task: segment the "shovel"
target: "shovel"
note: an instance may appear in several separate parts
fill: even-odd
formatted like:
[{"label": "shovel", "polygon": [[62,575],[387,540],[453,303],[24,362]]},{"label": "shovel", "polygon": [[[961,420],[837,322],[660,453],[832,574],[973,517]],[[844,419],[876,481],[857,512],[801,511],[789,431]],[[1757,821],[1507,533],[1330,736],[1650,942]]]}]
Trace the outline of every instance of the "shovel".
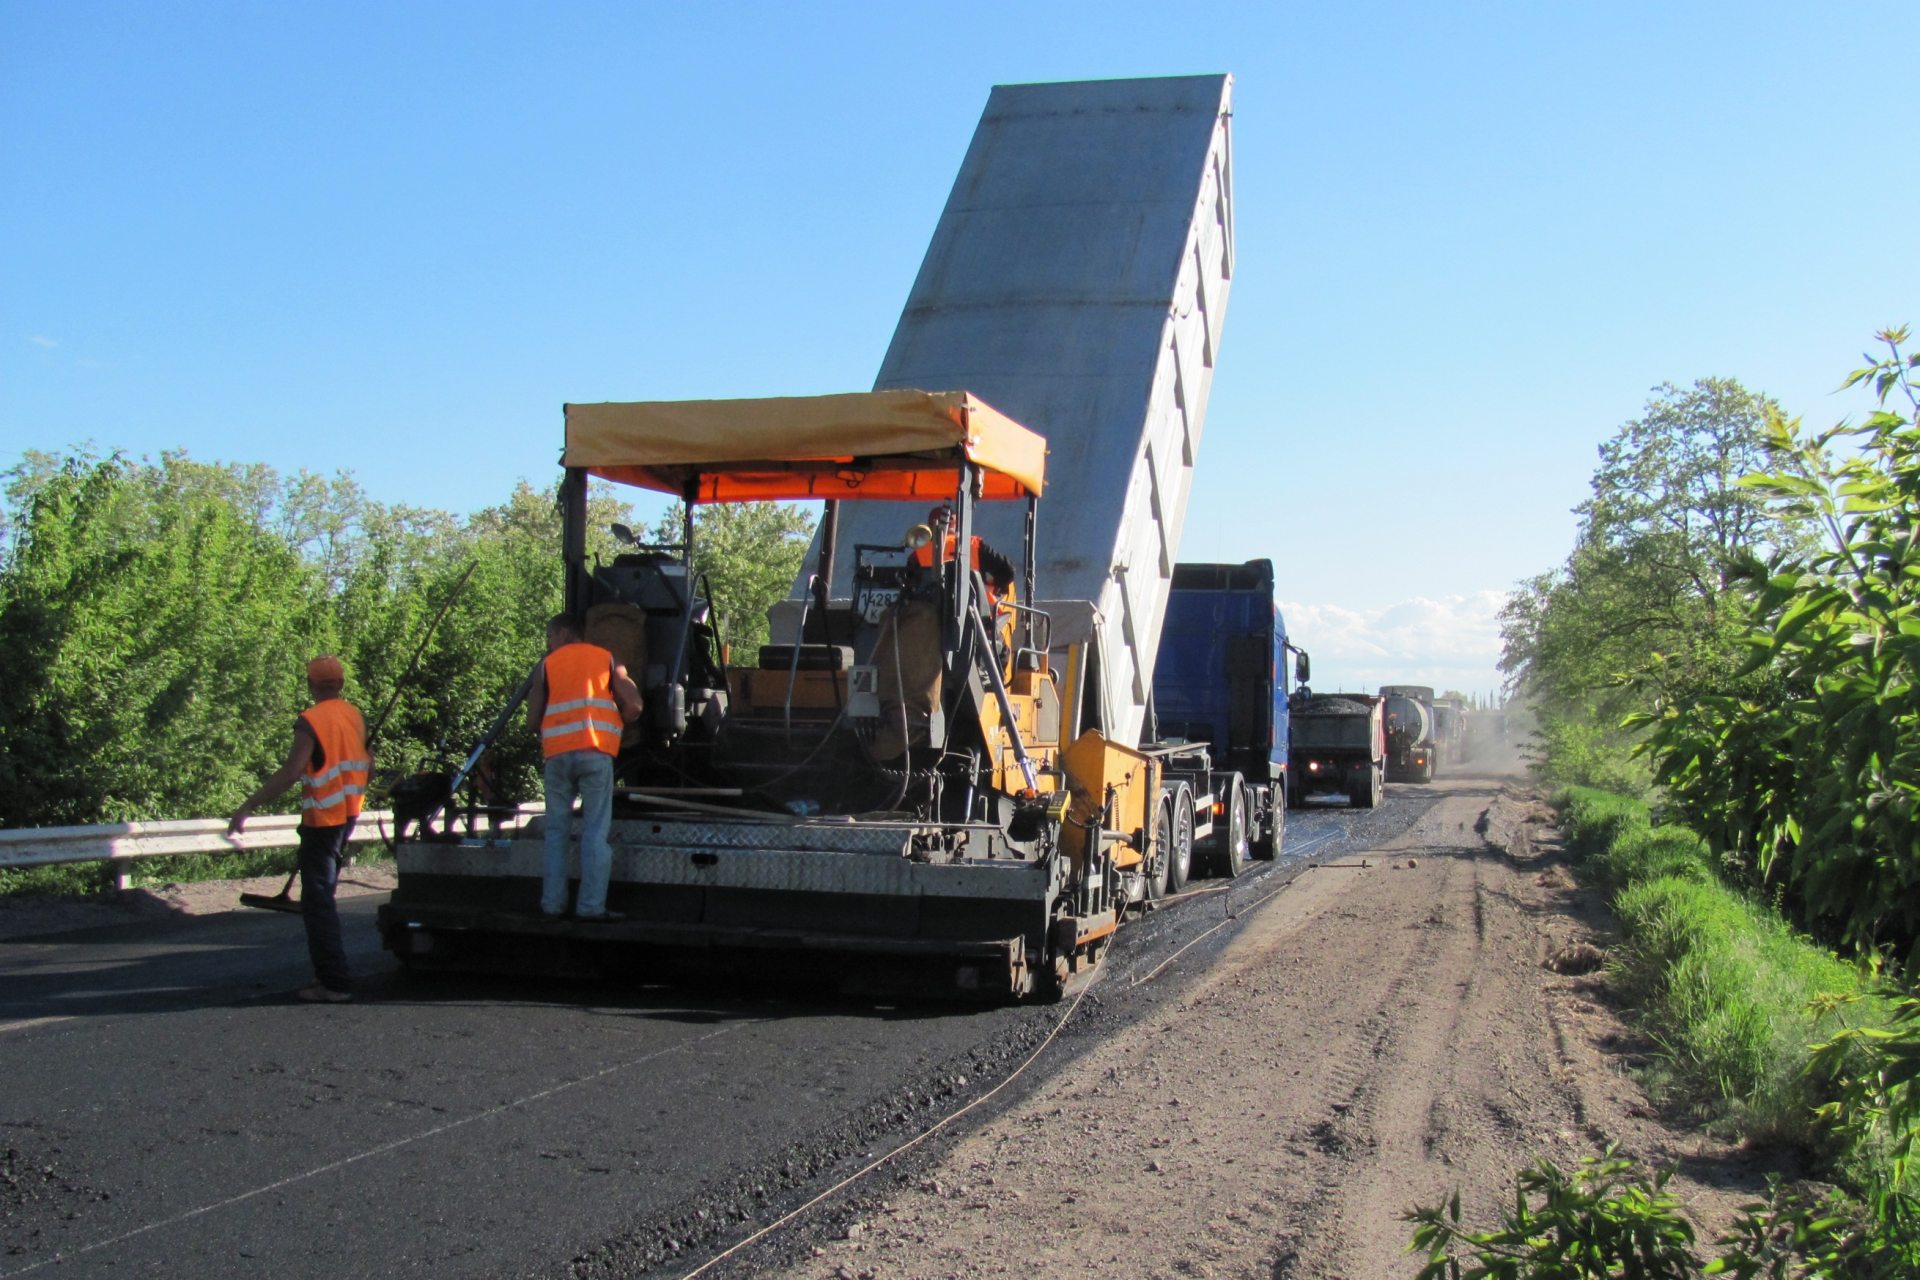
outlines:
[{"label": "shovel", "polygon": [[290,891],[300,871],[297,866],[287,879],[279,893],[273,894],[242,892],[239,899],[242,906],[298,914],[303,909],[300,901],[291,898]]}]

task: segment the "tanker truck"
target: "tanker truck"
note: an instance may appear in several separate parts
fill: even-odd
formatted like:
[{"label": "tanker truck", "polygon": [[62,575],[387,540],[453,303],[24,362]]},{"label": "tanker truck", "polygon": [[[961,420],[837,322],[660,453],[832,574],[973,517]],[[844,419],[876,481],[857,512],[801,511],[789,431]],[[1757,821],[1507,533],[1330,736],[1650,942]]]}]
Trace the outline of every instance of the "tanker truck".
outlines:
[{"label": "tanker truck", "polygon": [[1467,704],[1463,699],[1456,697],[1436,697],[1433,704],[1435,719],[1435,752],[1437,761],[1450,767],[1461,763],[1467,758]]},{"label": "tanker truck", "polygon": [[1394,685],[1381,687],[1379,692],[1384,704],[1388,759],[1386,775],[1388,781],[1431,782],[1437,767],[1436,719],[1433,706],[1433,689],[1425,686]]}]

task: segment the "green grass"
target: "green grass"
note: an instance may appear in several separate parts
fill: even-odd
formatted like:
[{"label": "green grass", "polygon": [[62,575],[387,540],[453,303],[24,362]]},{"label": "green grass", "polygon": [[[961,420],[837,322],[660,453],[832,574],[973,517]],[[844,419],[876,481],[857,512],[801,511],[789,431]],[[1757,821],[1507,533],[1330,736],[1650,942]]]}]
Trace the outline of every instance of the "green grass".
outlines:
[{"label": "green grass", "polygon": [[[1580,877],[1608,894],[1623,928],[1624,942],[1616,948],[1609,967],[1634,1019],[1661,1048],[1645,1080],[1653,1096],[1711,1126],[1754,1141],[1797,1145],[1846,1167],[1874,1154],[1835,1148],[1811,1113],[1829,1099],[1827,1084],[1808,1074],[1809,1048],[1839,1030],[1841,1017],[1875,1026],[1888,1013],[1869,973],[1795,933],[1775,912],[1720,879],[1707,842],[1685,827],[1653,824],[1647,806],[1637,800],[1588,788],[1569,788],[1557,801]],[[1863,997],[1842,1016],[1823,997]]]},{"label": "green grass", "polygon": [[1559,806],[1570,849],[1579,857],[1587,857],[1604,852],[1628,829],[1650,827],[1651,820],[1645,804],[1627,797],[1586,787],[1571,787],[1561,794]]},{"label": "green grass", "polygon": [[[1836,1013],[1813,1011],[1820,997],[1864,995],[1869,983],[1858,969],[1795,934],[1778,917],[1708,877],[1703,861],[1693,860],[1684,874],[1663,874],[1630,882],[1614,900],[1627,940],[1614,965],[1624,994],[1635,1003],[1642,1025],[1662,1047],[1662,1062],[1648,1079],[1656,1095],[1756,1141],[1821,1147],[1811,1110],[1824,1100],[1819,1083],[1806,1074],[1809,1046],[1827,1038],[1841,1026]],[[1871,1011],[1872,1001],[1854,1008]]]},{"label": "green grass", "polygon": [[1706,840],[1690,830],[1676,826],[1649,827],[1636,824],[1623,824],[1610,845],[1589,858],[1585,866],[1588,877],[1615,895],[1633,884],[1670,877],[1704,884],[1716,881],[1714,862]]}]

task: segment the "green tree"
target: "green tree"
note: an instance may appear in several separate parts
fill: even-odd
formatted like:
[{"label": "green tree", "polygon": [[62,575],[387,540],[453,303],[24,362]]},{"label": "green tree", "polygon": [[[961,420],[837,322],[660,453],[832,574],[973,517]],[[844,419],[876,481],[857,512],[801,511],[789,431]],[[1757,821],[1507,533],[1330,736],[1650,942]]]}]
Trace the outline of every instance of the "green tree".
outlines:
[{"label": "green tree", "polygon": [[1746,616],[1738,638],[1750,656],[1745,677],[1772,696],[1663,697],[1644,717],[1659,776],[1691,818],[1717,843],[1750,853],[1760,874],[1784,888],[1796,917],[1828,942],[1868,949],[1887,944],[1909,952],[1920,946],[1920,570],[1920,355],[1904,354],[1905,328],[1880,333],[1887,354],[1851,374],[1845,385],[1872,384],[1880,406],[1859,426],[1844,423],[1809,437],[1776,413],[1768,430],[1770,470],[1748,477],[1743,486],[1778,519],[1822,532],[1824,545],[1796,543],[1744,563],[1737,577]]},{"label": "green tree", "polygon": [[0,695],[0,823],[30,825],[179,817],[215,812],[238,802],[278,756],[302,697],[297,658],[331,641],[332,623],[310,568],[282,543],[260,532],[227,498],[185,483],[173,468],[75,457],[37,479],[0,578],[0,668],[9,672]]},{"label": "green tree", "polygon": [[[1779,411],[1772,401],[1725,379],[1702,379],[1689,388],[1662,385],[1642,416],[1625,424],[1601,449],[1588,500],[1575,509],[1581,520],[1576,545],[1563,567],[1519,584],[1500,615],[1508,689],[1529,699],[1539,720],[1538,743],[1545,769],[1557,779],[1631,791],[1644,788],[1648,771],[1630,760],[1634,737],[1617,726],[1656,697],[1684,699],[1732,687],[1742,671],[1745,618],[1742,599],[1727,589],[1743,556],[1800,542],[1799,526],[1739,481],[1765,457],[1768,422]],[[1625,679],[1657,662],[1659,689]]]},{"label": "green tree", "polygon": [[[178,451],[140,463],[83,449],[64,455],[31,452],[6,475],[0,507],[0,671],[0,825],[202,816],[232,807],[279,758],[305,694],[300,661],[318,651],[336,650],[348,663],[348,695],[375,717],[391,698],[395,707],[375,747],[383,771],[411,770],[438,756],[464,756],[490,725],[544,648],[544,620],[561,608],[561,530],[555,490],[520,484],[506,501],[462,519],[441,511],[375,502],[348,475],[282,474],[262,464],[201,463]],[[490,761],[501,799],[525,799],[537,784],[538,746],[515,722]],[[608,526],[635,518],[609,486],[596,485],[589,497],[588,551],[605,559],[617,551]],[[435,614],[452,598],[446,617],[429,637]]]},{"label": "green tree", "polygon": [[[767,613],[774,603],[788,595],[804,559],[817,520],[810,511],[785,502],[709,503],[695,507],[693,562],[696,573],[705,574],[712,587],[712,599],[721,624],[721,639],[745,655],[754,652],[769,636]],[[682,535],[683,506],[675,504],[654,528],[653,538],[660,543],[677,543]]]},{"label": "green tree", "polygon": [[[454,531],[435,528],[418,513],[371,512],[363,518],[366,546],[340,596],[341,625],[373,705],[382,707],[399,687],[382,750],[383,768],[409,770],[433,760],[463,757],[484,734],[544,651],[545,622],[562,608],[561,519],[556,487],[539,490],[522,481],[504,503],[481,510]],[[515,716],[489,754],[486,773],[500,800],[525,800],[538,793],[539,744]],[[595,485],[588,495],[588,555],[609,558],[617,551],[609,527],[635,518],[611,486]],[[452,604],[410,675],[404,669],[443,604]],[[457,598],[452,593],[471,567]]]}]

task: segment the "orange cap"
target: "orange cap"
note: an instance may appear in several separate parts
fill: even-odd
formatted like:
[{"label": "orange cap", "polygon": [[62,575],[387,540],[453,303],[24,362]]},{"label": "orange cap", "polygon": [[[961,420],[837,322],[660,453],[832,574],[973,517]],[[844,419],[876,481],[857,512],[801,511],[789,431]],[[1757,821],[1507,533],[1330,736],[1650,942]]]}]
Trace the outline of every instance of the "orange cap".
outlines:
[{"label": "orange cap", "polygon": [[311,659],[307,665],[307,677],[310,682],[323,683],[331,681],[344,682],[344,669],[340,659],[332,655],[324,655]]}]

